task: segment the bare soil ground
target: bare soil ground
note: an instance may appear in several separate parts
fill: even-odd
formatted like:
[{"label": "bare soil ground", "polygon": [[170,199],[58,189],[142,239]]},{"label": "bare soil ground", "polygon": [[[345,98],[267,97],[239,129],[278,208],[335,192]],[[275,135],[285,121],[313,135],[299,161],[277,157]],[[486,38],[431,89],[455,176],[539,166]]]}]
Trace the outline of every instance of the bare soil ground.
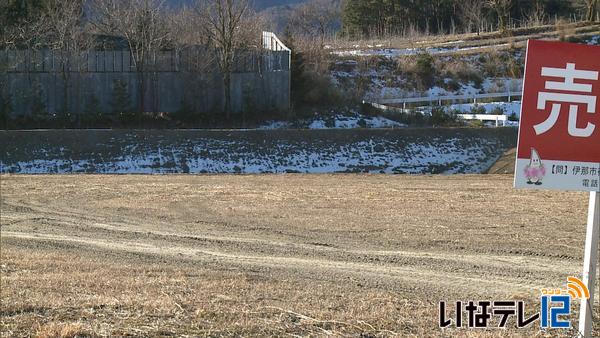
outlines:
[{"label": "bare soil ground", "polygon": [[528,301],[528,312],[536,311],[540,287],[563,287],[568,275],[578,275],[581,267],[588,195],[581,193],[514,190],[508,175],[432,176],[348,175],[292,175],[221,175],[115,176],[103,175],[1,175],[1,303],[0,320],[2,336],[196,336],[341,335],[429,337],[568,336],[573,332],[561,331],[540,332],[537,328],[477,331],[462,329],[438,329],[438,301],[446,300],[522,299]]}]

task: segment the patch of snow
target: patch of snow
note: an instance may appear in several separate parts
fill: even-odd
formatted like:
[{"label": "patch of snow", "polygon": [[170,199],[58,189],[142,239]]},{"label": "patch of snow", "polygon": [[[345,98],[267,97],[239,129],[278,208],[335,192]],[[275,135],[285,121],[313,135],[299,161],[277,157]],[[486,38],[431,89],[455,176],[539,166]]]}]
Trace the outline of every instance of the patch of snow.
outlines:
[{"label": "patch of snow", "polygon": [[327,129],[325,121],[318,119],[310,123],[308,127],[310,129]]},{"label": "patch of snow", "polygon": [[333,116],[333,127],[328,128],[324,120],[318,119],[311,122],[308,127],[310,129],[341,129],[370,128],[399,128],[406,127],[406,125],[380,116],[374,117],[364,116],[359,114],[355,114],[350,116],[340,115]]},{"label": "patch of snow", "polygon": [[259,127],[256,129],[263,130],[283,129],[287,129],[290,127],[290,123],[286,121],[269,121]]},{"label": "patch of snow", "polygon": [[483,80],[482,87],[484,93],[509,92],[507,91],[516,92],[520,92],[522,87],[522,79],[508,78],[500,77],[502,78],[487,78]]},{"label": "patch of snow", "polygon": [[[429,89],[423,92],[419,92],[415,90],[407,90],[407,79],[401,76],[394,74],[394,70],[383,67],[379,68],[371,68],[362,72],[356,67],[356,63],[351,63],[347,60],[335,63],[342,67],[347,66],[344,70],[335,70],[330,72],[330,78],[333,85],[340,87],[344,89],[352,88],[360,79],[366,83],[365,93],[363,95],[363,99],[375,101],[379,99],[419,97],[434,97],[449,95],[466,95],[471,96],[482,93],[497,93],[520,92],[522,87],[522,79],[507,78],[503,77],[497,78],[485,78],[479,87],[472,82],[468,83],[460,83],[458,89],[454,91],[449,90],[436,86]],[[447,78],[443,80],[447,84],[455,80]]]},{"label": "patch of snow", "polygon": [[474,85],[471,81],[469,84],[463,84],[461,85],[461,89],[459,90],[460,94],[467,95],[474,95],[480,93],[481,90],[474,87]]},{"label": "patch of snow", "polygon": [[402,127],[406,127],[406,125],[383,117],[373,117],[366,120],[367,123],[367,127],[372,128],[387,128]]},{"label": "patch of snow", "polygon": [[[391,58],[402,56],[416,55],[420,53],[426,52],[430,54],[450,53],[467,51],[471,51],[493,47],[504,47],[509,45],[507,44],[499,44],[501,45],[487,46],[481,46],[463,47],[461,48],[457,46],[453,47],[438,47],[416,48],[373,48],[369,46],[365,49],[360,49],[360,45],[354,45],[352,50],[343,50],[331,51],[332,54],[340,56],[381,56]],[[456,42],[446,43],[440,45],[449,45]]]},{"label": "patch of snow", "polygon": [[399,56],[404,55],[413,55],[417,54],[417,49],[372,49],[368,50],[357,49],[351,50],[335,51],[331,53],[340,56],[382,56],[390,58]]},{"label": "patch of snow", "polygon": [[353,129],[360,128],[359,120],[358,118],[342,116],[335,116],[334,123],[335,129]]},{"label": "patch of snow", "polygon": [[443,88],[435,86],[427,90],[426,95],[426,96],[433,97],[449,95],[452,94]]},{"label": "patch of snow", "polygon": [[441,45],[448,45],[462,43],[465,41],[463,40],[457,40],[455,41],[450,41],[442,43],[439,44]]},{"label": "patch of snow", "polygon": [[[371,117],[354,112],[346,115],[338,114],[331,117],[331,127],[328,127],[327,122],[321,117],[316,117],[312,119],[302,121],[301,125],[306,125],[308,129],[343,129],[366,128],[399,128],[406,127],[406,125],[384,117],[379,116]],[[293,127],[292,123],[285,121],[269,121],[256,129],[261,130],[289,129]]]}]

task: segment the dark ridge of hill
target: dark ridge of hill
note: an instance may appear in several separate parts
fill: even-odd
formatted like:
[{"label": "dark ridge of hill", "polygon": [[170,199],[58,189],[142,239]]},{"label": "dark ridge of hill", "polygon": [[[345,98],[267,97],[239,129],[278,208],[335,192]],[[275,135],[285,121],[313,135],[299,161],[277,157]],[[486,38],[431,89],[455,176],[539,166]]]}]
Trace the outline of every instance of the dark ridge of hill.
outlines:
[{"label": "dark ridge of hill", "polygon": [[306,1],[304,0],[254,0],[255,9],[256,8],[260,10],[264,9],[278,6],[291,5],[298,4]]},{"label": "dark ridge of hill", "polygon": [[[269,25],[267,29],[274,31],[279,34],[283,32],[288,22],[289,15],[295,6],[308,0],[250,0],[256,10],[263,13],[267,17],[269,18]],[[179,8],[185,6],[191,6],[198,0],[166,0],[165,6],[169,8]]]}]

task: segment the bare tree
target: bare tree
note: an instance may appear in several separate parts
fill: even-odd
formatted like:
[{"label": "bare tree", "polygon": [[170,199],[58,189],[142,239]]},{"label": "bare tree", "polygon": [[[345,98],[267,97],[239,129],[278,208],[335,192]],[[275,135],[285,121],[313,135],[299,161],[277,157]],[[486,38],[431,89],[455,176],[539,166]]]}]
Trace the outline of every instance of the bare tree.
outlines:
[{"label": "bare tree", "polygon": [[168,14],[169,31],[171,32],[171,45],[175,54],[177,67],[182,67],[177,69],[185,78],[185,86],[182,93],[182,106],[181,111],[186,113],[200,115],[197,113],[203,109],[199,104],[199,97],[208,87],[209,81],[213,76],[217,66],[214,48],[210,46],[210,40],[206,33],[204,28],[206,24],[201,16],[193,9],[187,7],[183,7]]},{"label": "bare tree", "polygon": [[598,0],[585,0],[586,6],[586,20],[591,22],[595,22],[598,18],[598,10],[599,12],[598,4]]},{"label": "bare tree", "polygon": [[486,0],[486,4],[497,13],[499,30],[503,32],[506,31],[507,25],[509,18],[511,9],[513,5],[513,0]]},{"label": "bare tree", "polygon": [[208,37],[212,46],[216,49],[216,59],[221,72],[224,90],[224,110],[228,121],[231,117],[231,78],[237,55],[240,51],[252,45],[259,46],[258,40],[260,36],[256,29],[256,17],[250,5],[248,0],[205,0],[197,2],[196,10],[202,19],[202,29]]},{"label": "bare tree", "polygon": [[145,75],[150,69],[152,58],[156,56],[156,52],[167,46],[169,39],[168,25],[164,15],[163,9],[164,0],[96,0],[94,6],[97,17],[95,24],[99,31],[105,34],[121,36],[126,40],[130,51],[132,60],[139,78],[139,89],[138,108],[140,112],[145,112],[144,94],[146,90],[146,82]]},{"label": "bare tree", "polygon": [[191,46],[206,46],[209,42],[209,38],[205,32],[205,29],[198,27],[204,27],[207,23],[202,21],[203,18],[194,10],[187,7],[184,7],[178,10],[169,12],[167,16],[169,25],[168,29],[170,32],[173,46],[177,49],[182,49]]},{"label": "bare tree", "polygon": [[291,13],[290,24],[295,29],[296,33],[300,33],[312,37],[317,37],[320,39],[321,47],[323,47],[326,36],[332,32],[339,24],[341,13],[340,1],[334,0],[312,0],[299,6]]},{"label": "bare tree", "polygon": [[472,28],[474,25],[478,36],[480,33],[482,24],[483,16],[483,9],[484,3],[480,0],[464,0],[457,2],[463,22],[466,26],[470,33]]},{"label": "bare tree", "polygon": [[546,19],[546,15],[543,3],[540,0],[536,1],[532,9],[528,14],[524,14],[524,16],[527,21],[527,23],[534,26],[538,26],[543,24]]},{"label": "bare tree", "polygon": [[74,68],[80,68],[73,62],[80,62],[80,52],[89,49],[93,43],[93,38],[86,31],[83,20],[83,2],[80,0],[64,0],[62,1],[48,1],[43,8],[43,12],[38,23],[42,29],[38,34],[42,39],[48,49],[54,51],[55,60],[58,60],[58,70],[61,75],[63,83],[63,101],[62,112],[65,113],[69,112],[71,80],[71,75]]}]

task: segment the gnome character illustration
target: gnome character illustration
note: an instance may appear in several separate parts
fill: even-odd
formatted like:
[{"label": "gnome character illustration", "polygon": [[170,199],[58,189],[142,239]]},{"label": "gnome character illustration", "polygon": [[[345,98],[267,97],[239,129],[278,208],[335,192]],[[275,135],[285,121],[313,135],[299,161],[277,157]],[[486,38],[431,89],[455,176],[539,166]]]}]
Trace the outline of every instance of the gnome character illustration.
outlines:
[{"label": "gnome character illustration", "polygon": [[527,179],[527,184],[531,184],[540,185],[542,184],[542,180],[546,174],[546,170],[538,153],[533,147],[531,150],[531,157],[530,162],[524,169],[525,176]]}]

